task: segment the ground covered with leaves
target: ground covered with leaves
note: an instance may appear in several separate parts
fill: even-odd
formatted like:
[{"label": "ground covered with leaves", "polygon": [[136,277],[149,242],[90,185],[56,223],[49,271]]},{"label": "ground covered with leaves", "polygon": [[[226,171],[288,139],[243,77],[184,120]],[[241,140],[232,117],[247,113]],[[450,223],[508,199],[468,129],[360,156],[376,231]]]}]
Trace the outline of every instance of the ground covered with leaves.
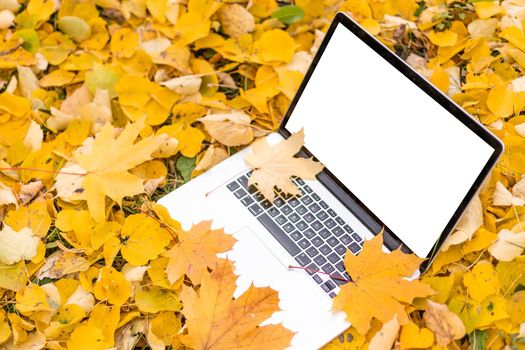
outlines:
[{"label": "ground covered with leaves", "polygon": [[[257,326],[278,309],[278,295],[269,288],[251,288],[242,296],[232,301],[235,278],[231,264],[215,256],[230,249],[235,241],[220,230],[210,230],[209,223],[202,223],[185,232],[155,201],[278,126],[334,14],[341,9],[349,14],[504,141],[507,151],[426,275],[411,283],[401,279],[420,263],[417,258],[397,252],[380,259],[380,237],[367,243],[360,257],[346,256],[345,264],[354,281],[344,286],[333,306],[346,311],[354,326],[327,345],[326,349],[430,348],[435,349],[525,349],[525,207],[525,78],[525,1],[365,0],[228,1],[200,0],[0,0],[0,251],[0,349],[131,349],[135,348],[264,349],[285,347],[292,334],[281,326]],[[400,264],[399,272],[385,274],[380,261]],[[260,305],[251,315],[242,314],[246,305]],[[355,298],[359,298],[362,314],[355,314]],[[389,285],[389,293],[373,289]],[[373,257],[379,263],[364,268]]]}]

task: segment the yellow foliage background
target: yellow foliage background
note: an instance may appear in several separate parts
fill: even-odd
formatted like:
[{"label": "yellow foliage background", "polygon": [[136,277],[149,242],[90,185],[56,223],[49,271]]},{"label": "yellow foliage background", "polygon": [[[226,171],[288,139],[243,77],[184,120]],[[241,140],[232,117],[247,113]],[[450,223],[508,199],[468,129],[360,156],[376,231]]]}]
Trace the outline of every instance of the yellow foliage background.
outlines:
[{"label": "yellow foliage background", "polygon": [[[463,322],[465,332],[448,340],[426,316],[427,301],[422,298],[406,306],[411,323],[401,327],[394,348],[468,349],[525,349],[525,234],[522,222],[525,218],[525,116],[525,51],[525,0],[482,1],[410,0],[297,0],[293,3],[270,0],[231,1],[197,0],[60,0],[1,0],[0,7],[0,213],[4,225],[0,233],[0,347],[7,349],[117,349],[183,347],[179,333],[184,328],[179,290],[191,277],[169,276],[166,271],[181,228],[155,200],[229,156],[239,148],[277,128],[335,12],[345,11],[505,142],[505,153],[462,223],[422,279],[438,292],[427,299],[445,306]],[[365,349],[382,325],[374,321],[368,334],[359,334],[353,328],[327,345],[327,349]],[[279,7],[295,5],[295,18],[283,17]],[[451,315],[438,317],[438,324],[446,325]]]}]

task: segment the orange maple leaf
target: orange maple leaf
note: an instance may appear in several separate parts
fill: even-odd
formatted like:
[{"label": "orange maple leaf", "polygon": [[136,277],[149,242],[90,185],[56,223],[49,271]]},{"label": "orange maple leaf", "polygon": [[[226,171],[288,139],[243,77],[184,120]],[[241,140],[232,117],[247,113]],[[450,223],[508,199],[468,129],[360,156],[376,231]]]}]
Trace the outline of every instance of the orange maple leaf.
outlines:
[{"label": "orange maple leaf", "polygon": [[334,298],[333,305],[335,309],[345,311],[349,322],[363,335],[369,330],[371,321],[374,317],[384,323],[392,319],[396,314],[401,325],[409,323],[404,303],[410,304],[417,297],[425,297],[435,293],[430,286],[417,280],[410,281],[404,278],[412,274],[424,260],[413,254],[406,254],[397,249],[390,253],[384,253],[382,249],[383,239],[382,232],[372,239],[365,242],[361,253],[356,256],[347,251],[344,261],[346,269],[353,281],[341,286],[341,292]]},{"label": "orange maple leaf", "polygon": [[233,299],[233,295],[236,288],[236,277],[233,272],[233,264],[227,260],[223,260],[216,265],[212,273],[204,275],[200,289],[197,293],[193,288],[185,286],[180,295],[184,306],[182,312],[185,316],[188,333],[180,338],[183,344],[193,349],[202,350],[229,350],[233,349],[254,350],[263,349],[268,350],[285,348],[289,345],[294,333],[279,324],[258,326],[280,308],[278,306],[279,301],[278,292],[268,287],[258,288],[252,285],[238,299]]},{"label": "orange maple leaf", "polygon": [[168,251],[165,254],[169,259],[166,269],[168,280],[173,283],[186,274],[194,284],[200,284],[202,275],[206,273],[208,267],[214,267],[218,259],[216,254],[230,251],[237,240],[233,236],[226,234],[223,229],[211,230],[211,221],[204,221],[194,226],[188,231],[183,231],[178,234],[179,242]]}]

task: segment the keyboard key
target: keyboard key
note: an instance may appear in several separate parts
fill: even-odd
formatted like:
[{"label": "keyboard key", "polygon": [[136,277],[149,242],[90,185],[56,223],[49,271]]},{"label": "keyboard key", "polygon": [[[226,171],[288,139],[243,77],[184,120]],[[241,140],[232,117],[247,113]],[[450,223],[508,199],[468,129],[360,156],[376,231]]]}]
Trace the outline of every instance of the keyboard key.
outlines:
[{"label": "keyboard key", "polygon": [[326,273],[330,274],[335,271],[335,268],[330,264],[329,263],[325,264],[322,268],[322,270]]},{"label": "keyboard key", "polygon": [[322,255],[318,255],[318,256],[314,258],[315,263],[319,266],[320,266],[324,265],[327,261]]},{"label": "keyboard key", "polygon": [[240,187],[240,185],[236,182],[234,181],[227,185],[227,187],[230,191],[234,191]]},{"label": "keyboard key", "polygon": [[319,254],[319,253],[315,247],[311,247],[307,249],[306,252],[309,257],[314,257]]},{"label": "keyboard key", "polygon": [[258,192],[253,195],[253,197],[254,197],[256,201],[261,202],[265,200],[265,198],[263,194],[259,192]]},{"label": "keyboard key", "polygon": [[269,214],[273,217],[277,216],[279,213],[279,211],[275,208],[270,208],[268,211]]},{"label": "keyboard key", "polygon": [[270,203],[268,200],[265,200],[261,202],[261,204],[264,209],[268,209],[272,207],[271,201]]},{"label": "keyboard key", "polygon": [[303,238],[302,240],[298,242],[299,246],[304,249],[308,248],[311,244],[307,239]]},{"label": "keyboard key", "polygon": [[360,251],[360,246],[356,243],[355,242],[351,244],[350,244],[349,248],[351,252],[355,254]]},{"label": "keyboard key", "polygon": [[328,218],[328,214],[324,211],[321,211],[317,213],[316,216],[319,220],[323,221]]},{"label": "keyboard key", "polygon": [[246,190],[248,187],[248,178],[245,176],[241,176],[238,180],[238,181]]},{"label": "keyboard key", "polygon": [[302,231],[306,229],[307,227],[308,229],[308,225],[305,222],[301,220],[302,221],[297,222],[296,225],[298,229]]},{"label": "keyboard key", "polygon": [[288,215],[293,211],[291,207],[287,205],[286,205],[282,207],[281,210],[285,215]]},{"label": "keyboard key", "polygon": [[281,225],[285,224],[287,221],[287,220],[283,215],[279,215],[276,219],[275,217],[275,221]]},{"label": "keyboard key", "polygon": [[323,244],[324,242],[321,238],[317,237],[314,237],[311,241],[313,245],[317,247]]},{"label": "keyboard key", "polygon": [[321,208],[317,203],[314,203],[309,206],[310,211],[314,212],[312,213],[317,213],[317,212],[322,209]]},{"label": "keyboard key", "polygon": [[333,298],[331,299],[335,298],[336,294],[334,292],[330,292],[329,294],[330,298]]},{"label": "keyboard key", "polygon": [[348,246],[348,245],[353,242],[352,241],[351,237],[348,235],[346,234],[342,236],[341,235],[340,239],[343,244]]},{"label": "keyboard key", "polygon": [[290,236],[291,238],[296,241],[303,237],[301,233],[297,230],[290,234]]},{"label": "keyboard key", "polygon": [[302,179],[298,178],[297,178],[293,181],[295,182],[300,186],[306,185],[305,184],[305,183]]},{"label": "keyboard key", "polygon": [[258,204],[254,204],[249,207],[249,211],[254,215],[258,215],[263,212],[263,210]]},{"label": "keyboard key", "polygon": [[325,254],[325,256],[331,253],[334,250],[331,247],[326,244],[319,248],[319,249],[324,256]]},{"label": "keyboard key", "polygon": [[339,244],[339,241],[334,237],[330,237],[327,241],[327,242],[330,246],[334,247]]},{"label": "keyboard key", "polygon": [[319,204],[323,209],[327,209],[329,208],[328,203],[327,205],[324,201],[320,201],[322,202],[319,202]]},{"label": "keyboard key", "polygon": [[346,271],[345,270],[344,262],[342,261],[341,261],[334,266],[336,267],[338,271],[342,272]]},{"label": "keyboard key", "polygon": [[300,199],[303,204],[308,205],[312,203],[313,201],[311,197],[307,196],[302,196],[301,199]]},{"label": "keyboard key", "polygon": [[346,232],[351,233],[353,232],[353,229],[348,225],[344,225],[343,228]]},{"label": "keyboard key", "polygon": [[295,228],[291,223],[285,223],[287,224],[283,225],[283,229],[288,233],[292,232]]},{"label": "keyboard key", "polygon": [[345,231],[339,226],[337,226],[333,228],[332,231],[337,237],[341,236]]},{"label": "keyboard key", "polygon": [[234,192],[234,194],[237,198],[241,198],[247,195],[247,192],[245,191],[241,188],[238,189],[238,190]]},{"label": "keyboard key", "polygon": [[310,239],[316,235],[316,233],[312,230],[314,229],[309,228],[308,229],[303,232],[303,233],[306,237]]},{"label": "keyboard key", "polygon": [[241,203],[245,206],[247,206],[253,203],[254,203],[254,201],[251,197],[247,196],[248,197],[245,197],[241,199]]},{"label": "keyboard key", "polygon": [[341,218],[340,217],[336,217],[335,219],[337,223],[341,225],[345,225],[345,221]]},{"label": "keyboard key", "polygon": [[332,273],[332,281],[334,281],[338,286],[343,285],[349,282],[347,281],[346,281],[342,275],[336,272]]},{"label": "keyboard key", "polygon": [[318,194],[314,193],[310,196],[315,200],[318,201],[321,199]]},{"label": "keyboard key", "polygon": [[303,216],[304,220],[308,222],[309,223],[310,223],[315,220],[315,216],[311,213],[308,213]]},{"label": "keyboard key", "polygon": [[327,256],[327,257],[330,262],[334,264],[340,260],[340,257],[334,252]]},{"label": "keyboard key", "polygon": [[334,249],[339,255],[344,255],[346,252],[346,248],[342,245],[340,245],[338,246]]},{"label": "keyboard key", "polygon": [[306,185],[302,188],[308,193],[312,193],[314,191],[307,185]]},{"label": "keyboard key", "polygon": [[293,213],[287,218],[293,223],[295,223],[300,220],[300,216],[298,214],[294,213]]},{"label": "keyboard key", "polygon": [[272,219],[272,218],[265,213],[257,217],[257,218],[282,246],[293,256],[294,256],[300,252],[300,249],[287,235]]},{"label": "keyboard key", "polygon": [[329,228],[330,229],[337,225],[336,224],[334,220],[333,219],[329,219],[325,221],[324,222],[325,226]]},{"label": "keyboard key", "polygon": [[362,239],[358,234],[354,232],[352,235],[352,239],[353,237],[357,242],[361,242],[362,240]]},{"label": "keyboard key", "polygon": [[294,208],[298,206],[300,203],[298,199],[297,198],[293,198],[288,202],[290,205],[290,206],[294,207]]},{"label": "keyboard key", "polygon": [[276,198],[274,201],[274,205],[280,208],[281,207],[285,204],[283,199],[281,198]]},{"label": "keyboard key", "polygon": [[330,230],[329,232],[326,228],[323,228],[319,233],[320,236],[325,239],[329,237],[330,236],[331,236]]},{"label": "keyboard key", "polygon": [[307,265],[307,270],[305,270],[309,273],[307,274],[314,275],[312,274],[316,273],[317,269],[316,265],[312,263],[308,267]]},{"label": "keyboard key", "polygon": [[334,289],[337,286],[330,280],[327,281],[327,282],[321,285],[322,289],[327,293]]},{"label": "keyboard key", "polygon": [[319,284],[321,284],[323,281],[320,276],[316,275],[313,276],[314,281],[315,281]]},{"label": "keyboard key", "polygon": [[329,215],[333,217],[337,216],[337,215],[334,210],[330,209],[327,210],[329,211],[327,211]]},{"label": "keyboard key", "polygon": [[302,267],[304,267],[311,263],[311,259],[304,253],[302,253],[295,257],[295,259]]},{"label": "keyboard key", "polygon": [[301,205],[302,206],[297,207],[296,210],[300,215],[304,215],[308,211],[306,207]]},{"label": "keyboard key", "polygon": [[312,228],[313,228],[317,231],[318,231],[323,228],[323,224],[319,221],[317,220],[312,223],[311,224]]}]

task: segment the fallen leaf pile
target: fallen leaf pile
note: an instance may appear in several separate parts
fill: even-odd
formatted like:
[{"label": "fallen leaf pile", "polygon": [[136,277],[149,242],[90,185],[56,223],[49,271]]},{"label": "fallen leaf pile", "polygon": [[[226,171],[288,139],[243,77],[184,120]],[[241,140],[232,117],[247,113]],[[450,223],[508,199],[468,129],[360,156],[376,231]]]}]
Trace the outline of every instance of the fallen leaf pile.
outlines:
[{"label": "fallen leaf pile", "polygon": [[[341,310],[360,293],[371,293],[370,303],[358,298],[364,314],[347,314],[356,325],[327,345],[326,349],[399,348],[525,349],[525,340],[525,168],[525,27],[525,2],[521,0],[486,1],[404,0],[254,0],[246,1],[184,0],[1,0],[0,5],[0,297],[0,349],[53,349],[214,348],[283,348],[292,335],[280,326],[257,327],[277,308],[278,298],[270,289],[252,287],[236,300],[231,298],[235,280],[230,264],[215,256],[230,249],[235,242],[231,237],[203,222],[186,232],[155,201],[260,137],[277,128],[314,55],[335,12],[345,11],[504,141],[507,151],[428,272],[410,283],[400,278],[417,264],[415,258],[394,253],[384,260],[400,266],[394,271],[370,275],[351,255],[346,259],[349,273],[356,281],[345,286],[336,303]],[[301,133],[275,149],[259,141],[246,161],[254,170],[251,180],[271,200],[274,186],[294,194],[290,175],[313,177],[322,167],[303,158],[292,158],[302,144]],[[397,287],[388,292],[374,290],[376,281]],[[248,306],[262,309],[252,317],[241,310]]]}]

